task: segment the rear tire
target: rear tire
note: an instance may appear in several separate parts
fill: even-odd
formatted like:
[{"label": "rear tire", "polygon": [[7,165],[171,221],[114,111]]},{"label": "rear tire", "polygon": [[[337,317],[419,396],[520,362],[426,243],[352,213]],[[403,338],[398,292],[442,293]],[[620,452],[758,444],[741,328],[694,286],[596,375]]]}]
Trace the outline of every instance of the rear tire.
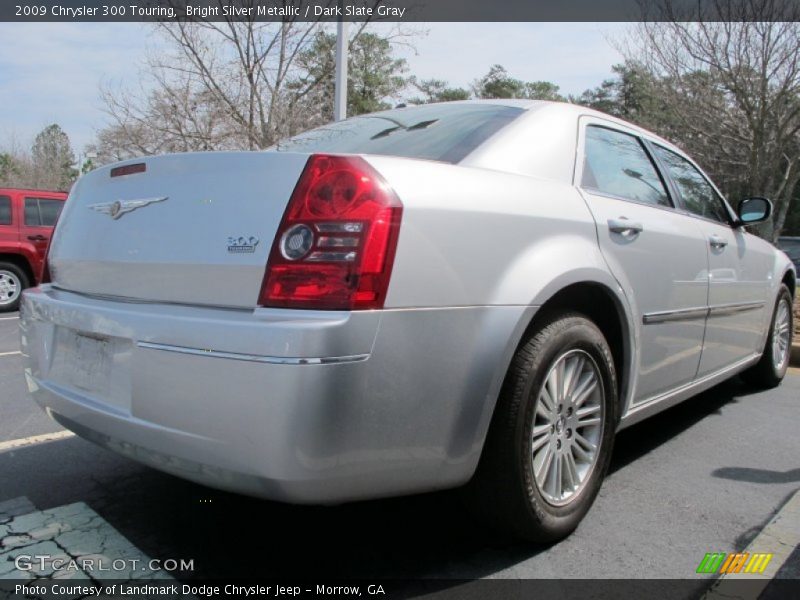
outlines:
[{"label": "rear tire", "polygon": [[22,269],[12,263],[0,262],[0,312],[14,311],[18,309],[21,297],[22,291],[29,286],[29,279]]},{"label": "rear tire", "polygon": [[576,528],[595,500],[610,461],[617,419],[617,382],[611,351],[602,333],[593,322],[581,314],[561,312],[546,316],[521,345],[514,357],[502,389],[476,475],[468,487],[469,499],[482,516],[513,535],[535,542],[552,542],[566,537]]},{"label": "rear tire", "polygon": [[793,299],[787,286],[782,284],[780,288],[773,312],[769,332],[761,358],[757,364],[740,374],[743,380],[753,386],[766,389],[773,388],[779,385],[787,372],[790,360],[793,331]]}]

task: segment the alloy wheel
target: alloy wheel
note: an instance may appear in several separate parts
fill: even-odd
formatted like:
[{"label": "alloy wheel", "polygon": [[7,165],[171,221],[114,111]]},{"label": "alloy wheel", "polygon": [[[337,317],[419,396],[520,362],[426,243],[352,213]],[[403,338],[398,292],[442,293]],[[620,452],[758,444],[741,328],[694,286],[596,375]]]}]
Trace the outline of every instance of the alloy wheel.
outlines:
[{"label": "alloy wheel", "polygon": [[583,488],[596,465],[603,433],[604,413],[604,389],[599,370],[593,358],[583,350],[570,350],[557,358],[550,367],[536,401],[530,443],[534,480],[539,491],[547,502],[556,506],[562,506],[574,500]]},{"label": "alloy wheel", "polygon": [[791,341],[791,307],[786,299],[782,298],[777,307],[773,324],[772,345],[772,352],[774,367],[779,371],[783,368],[784,364],[788,357],[789,349]]},{"label": "alloy wheel", "polygon": [[4,271],[0,271],[0,306],[12,304],[17,298],[21,291],[21,283],[18,277],[13,272],[2,270]]}]

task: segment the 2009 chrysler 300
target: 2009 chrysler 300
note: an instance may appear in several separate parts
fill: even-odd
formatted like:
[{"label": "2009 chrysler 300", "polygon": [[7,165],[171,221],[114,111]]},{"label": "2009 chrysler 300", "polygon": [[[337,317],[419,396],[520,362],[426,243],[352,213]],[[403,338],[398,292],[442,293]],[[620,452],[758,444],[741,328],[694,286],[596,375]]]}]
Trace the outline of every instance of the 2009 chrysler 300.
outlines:
[{"label": "2009 chrysler 300", "polygon": [[754,385],[777,386],[788,368],[796,274],[787,257],[745,228],[770,216],[771,204],[763,198],[745,198],[734,212],[696,164],[673,145],[630,124],[575,105],[503,100],[419,106],[358,117],[307,132],[265,152],[198,153],[151,157],[103,167],[80,179],[69,198],[50,248],[46,283],[25,293],[20,319],[29,391],[53,418],[84,437],[146,464],[210,486],[291,502],[330,503],[426,491],[466,484],[487,515],[523,537],[554,540],[571,532],[592,504],[607,468],[615,432],[740,372]]}]

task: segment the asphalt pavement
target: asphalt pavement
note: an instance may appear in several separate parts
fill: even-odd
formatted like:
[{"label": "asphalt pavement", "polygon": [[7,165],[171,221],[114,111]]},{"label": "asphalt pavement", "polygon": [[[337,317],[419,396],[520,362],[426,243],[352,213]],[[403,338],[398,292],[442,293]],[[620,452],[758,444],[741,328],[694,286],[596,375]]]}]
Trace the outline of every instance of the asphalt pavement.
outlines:
[{"label": "asphalt pavement", "polygon": [[462,507],[458,491],[329,507],[296,507],[219,492],[154,471],[74,437],[2,450],[3,442],[61,430],[27,397],[17,348],[17,321],[7,314],[0,321],[0,501],[27,502],[28,508],[43,511],[81,503],[147,556],[194,559],[194,572],[181,574],[181,578],[224,576],[258,577],[565,578],[696,578],[698,591],[709,585],[711,576],[694,573],[707,552],[735,552],[746,548],[800,485],[800,373],[794,369],[779,388],[765,392],[749,389],[736,378],[619,434],[610,472],[596,503],[577,531],[561,543],[545,547],[510,541],[486,529]]}]

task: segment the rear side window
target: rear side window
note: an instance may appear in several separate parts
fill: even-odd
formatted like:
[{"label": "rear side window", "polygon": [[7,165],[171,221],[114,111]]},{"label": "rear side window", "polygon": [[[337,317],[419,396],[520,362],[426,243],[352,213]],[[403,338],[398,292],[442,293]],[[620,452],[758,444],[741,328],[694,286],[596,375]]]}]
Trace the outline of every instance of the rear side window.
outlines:
[{"label": "rear side window", "polygon": [[38,201],[37,199],[29,198],[25,198],[24,205],[24,222],[26,226],[40,226],[41,222],[39,214]]},{"label": "rear side window", "polygon": [[584,165],[581,186],[587,189],[634,201],[666,206],[670,206],[669,198],[665,186],[654,165],[639,139],[632,135],[597,126],[588,126],[586,132]]},{"label": "rear side window", "polygon": [[11,218],[11,201],[10,197],[6,196],[0,196],[0,225],[10,225],[12,221]]},{"label": "rear side window", "polygon": [[55,225],[64,203],[58,200],[39,198],[25,198],[24,205],[24,221],[26,226],[46,226],[51,227]]},{"label": "rear side window", "polygon": [[55,226],[64,204],[62,201],[41,199],[39,202],[39,206],[41,221],[42,226]]},{"label": "rear side window", "polygon": [[723,205],[723,201],[702,173],[687,160],[675,153],[660,146],[655,145],[655,152],[658,158],[665,165],[670,177],[677,187],[686,210],[696,215],[724,223],[729,223],[729,217]]},{"label": "rear side window", "polygon": [[522,108],[484,104],[462,104],[440,105],[434,104],[388,111],[348,119],[308,131],[276,145],[271,150],[290,152],[321,152],[374,154],[433,160],[451,163],[458,163],[485,141],[524,112]]}]

